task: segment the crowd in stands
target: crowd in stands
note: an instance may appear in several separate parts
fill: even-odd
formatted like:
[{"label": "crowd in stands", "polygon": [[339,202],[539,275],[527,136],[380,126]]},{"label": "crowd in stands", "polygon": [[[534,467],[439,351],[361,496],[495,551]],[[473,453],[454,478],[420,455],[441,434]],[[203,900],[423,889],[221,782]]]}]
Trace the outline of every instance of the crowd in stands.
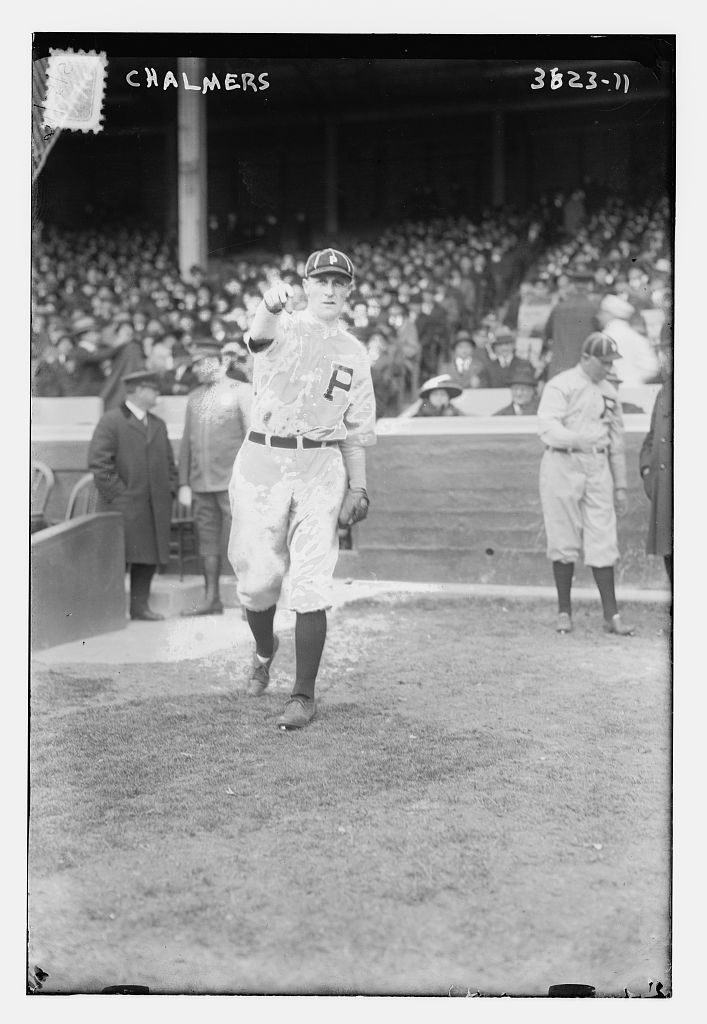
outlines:
[{"label": "crowd in stands", "polygon": [[[354,241],[346,247],[356,266],[356,282],[344,313],[348,328],[368,348],[379,416],[395,416],[419,396],[429,411],[432,391],[442,410],[459,388],[523,387],[531,390],[529,410],[544,380],[577,361],[579,344],[590,330],[600,328],[614,335],[623,357],[616,369],[626,384],[657,381],[655,350],[663,323],[672,320],[670,207],[666,199],[638,204],[617,197],[591,202],[580,190],[519,212],[508,209],[490,212],[474,223],[464,216],[405,222],[383,231],[375,241]],[[164,395],[186,395],[196,384],[190,369],[190,352],[196,343],[210,337],[220,344],[231,375],[247,380],[251,367],[242,341],[265,289],[277,276],[294,285],[293,310],[306,306],[300,283],[307,252],[275,256],[259,253],[193,268],[185,281],[179,274],[175,241],[148,230],[106,229],[66,233],[48,226],[35,230],[32,257],[32,393],[38,396],[101,395],[107,409],[122,400],[121,377],[144,366],[158,373]],[[443,374],[453,382],[450,388],[429,388],[430,381]]]}]

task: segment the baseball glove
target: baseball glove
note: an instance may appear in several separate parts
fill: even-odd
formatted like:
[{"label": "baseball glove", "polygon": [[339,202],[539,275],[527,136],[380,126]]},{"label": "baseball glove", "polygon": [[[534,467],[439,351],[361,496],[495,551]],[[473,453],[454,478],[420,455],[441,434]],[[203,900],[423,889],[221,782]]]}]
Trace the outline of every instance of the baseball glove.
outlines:
[{"label": "baseball glove", "polygon": [[362,488],[352,488],[347,491],[339,513],[338,520],[339,526],[344,527],[350,526],[365,519],[368,513],[370,503],[366,490]]}]

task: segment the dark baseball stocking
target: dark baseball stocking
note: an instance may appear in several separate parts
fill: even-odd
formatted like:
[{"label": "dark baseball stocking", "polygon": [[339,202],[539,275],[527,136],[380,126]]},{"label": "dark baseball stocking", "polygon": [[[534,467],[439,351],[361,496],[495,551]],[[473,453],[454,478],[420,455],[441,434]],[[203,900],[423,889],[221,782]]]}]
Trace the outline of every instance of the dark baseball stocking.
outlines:
[{"label": "dark baseball stocking", "polygon": [[565,563],[558,561],[553,561],[553,571],[558,597],[558,612],[567,614],[571,616],[571,591],[574,569],[574,562]]},{"label": "dark baseball stocking", "polygon": [[306,613],[297,613],[295,631],[296,679],[293,694],[299,694],[312,698],[314,695],[315,683],[326,637],[327,627],[327,618],[324,609]]},{"label": "dark baseball stocking", "polygon": [[256,652],[262,658],[270,658],[273,653],[273,625],[276,606],[275,605],[263,611],[253,611],[247,608],[247,620],[256,642]]},{"label": "dark baseball stocking", "polygon": [[614,578],[614,570],[612,565],[605,567],[592,567],[592,572],[599,591],[605,620],[609,621],[618,613],[618,609],[615,595]]}]

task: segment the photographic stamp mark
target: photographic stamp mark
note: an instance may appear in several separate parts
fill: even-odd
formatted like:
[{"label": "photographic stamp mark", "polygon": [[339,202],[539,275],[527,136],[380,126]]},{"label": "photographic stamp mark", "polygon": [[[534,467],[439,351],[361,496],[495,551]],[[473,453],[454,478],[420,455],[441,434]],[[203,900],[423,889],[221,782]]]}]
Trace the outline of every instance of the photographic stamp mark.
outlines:
[{"label": "photographic stamp mark", "polygon": [[48,128],[97,133],[102,130],[102,109],[105,85],[105,70],[107,63],[105,52],[81,51],[51,49],[47,69],[47,87],[43,122]]}]

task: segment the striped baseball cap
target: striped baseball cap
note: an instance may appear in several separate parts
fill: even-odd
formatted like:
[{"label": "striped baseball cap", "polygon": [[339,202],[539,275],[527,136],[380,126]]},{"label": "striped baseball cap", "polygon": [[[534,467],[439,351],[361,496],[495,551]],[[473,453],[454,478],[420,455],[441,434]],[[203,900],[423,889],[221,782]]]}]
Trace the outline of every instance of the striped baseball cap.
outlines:
[{"label": "striped baseball cap", "polygon": [[620,355],[615,342],[609,335],[599,332],[592,332],[585,340],[582,346],[582,354],[596,357],[600,359],[618,359]]},{"label": "striped baseball cap", "polygon": [[352,261],[346,254],[339,250],[331,248],[314,251],[306,261],[304,276],[310,277],[333,272],[338,272],[352,281],[354,276],[354,267]]}]

